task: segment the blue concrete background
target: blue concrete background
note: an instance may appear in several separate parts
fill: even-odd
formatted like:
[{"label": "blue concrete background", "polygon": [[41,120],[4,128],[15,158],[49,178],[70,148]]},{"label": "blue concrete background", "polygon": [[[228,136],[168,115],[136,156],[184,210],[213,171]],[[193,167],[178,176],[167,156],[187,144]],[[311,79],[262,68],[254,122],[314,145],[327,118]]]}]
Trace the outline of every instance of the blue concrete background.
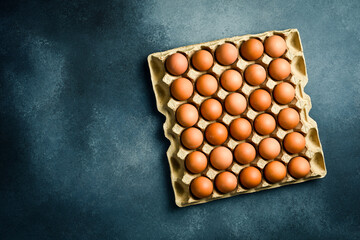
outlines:
[{"label": "blue concrete background", "polygon": [[[0,190],[0,239],[265,239],[360,239],[360,146],[360,94],[360,1],[193,1],[173,3],[169,1],[59,1],[1,1],[0,6]],[[298,27],[301,35],[310,81],[305,89],[312,99],[313,107],[310,113],[318,124],[328,170],[326,178],[292,186],[231,198],[197,206],[181,208],[175,206],[165,152],[170,144],[163,135],[162,125],[165,119],[156,109],[146,58],[148,54],[176,47],[239,35]]]}]

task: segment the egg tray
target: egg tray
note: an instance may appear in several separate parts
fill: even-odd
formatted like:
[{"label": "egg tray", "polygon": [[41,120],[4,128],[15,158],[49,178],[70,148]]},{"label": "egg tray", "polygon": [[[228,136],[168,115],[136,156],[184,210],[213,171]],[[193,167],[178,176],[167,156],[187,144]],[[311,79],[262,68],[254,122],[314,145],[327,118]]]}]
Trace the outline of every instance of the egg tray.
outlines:
[{"label": "egg tray", "polygon": [[[165,135],[171,142],[167,155],[171,173],[171,180],[175,196],[176,205],[180,207],[208,202],[217,199],[279,187],[324,177],[327,173],[321,144],[319,138],[317,124],[309,115],[311,104],[310,97],[304,92],[304,88],[308,81],[305,62],[299,33],[297,29],[290,29],[282,31],[270,31],[260,34],[239,36],[217,40],[209,42],[176,48],[171,50],[150,54],[148,60],[153,88],[156,97],[157,109],[167,117],[163,126]],[[225,70],[232,68],[238,70],[242,76],[246,67],[254,63],[260,64],[266,69],[273,59],[265,53],[256,61],[246,61],[239,54],[237,60],[230,66],[223,66],[216,62],[214,52],[217,47],[226,42],[234,44],[238,50],[243,42],[251,38],[257,38],[263,42],[266,38],[273,35],[280,35],[285,39],[288,49],[282,57],[289,61],[291,65],[291,75],[283,81],[292,83],[295,88],[295,98],[288,105],[279,105],[273,100],[269,109],[265,111],[254,111],[249,105],[242,115],[234,116],[229,115],[223,105],[223,112],[220,118],[215,121],[208,121],[199,115],[199,121],[195,126],[203,132],[210,123],[217,122],[223,123],[228,127],[231,121],[240,117],[248,119],[252,125],[256,116],[265,112],[275,117],[281,109],[288,107],[296,108],[300,115],[300,122],[295,129],[283,130],[278,124],[274,132],[269,135],[260,136],[253,130],[249,138],[242,141],[238,141],[232,138],[230,134],[223,145],[233,150],[239,143],[248,142],[257,146],[263,138],[272,137],[278,140],[283,148],[280,154],[276,159],[286,164],[294,157],[301,156],[308,159],[311,167],[310,172],[305,178],[295,179],[288,173],[281,182],[273,184],[267,182],[263,176],[261,184],[252,189],[245,189],[239,183],[235,190],[227,194],[223,194],[214,188],[213,194],[206,198],[198,199],[193,196],[190,191],[190,184],[192,180],[201,175],[205,176],[213,181],[218,173],[222,172],[212,167],[209,161],[206,170],[199,174],[193,174],[186,170],[185,159],[188,154],[193,151],[181,146],[180,135],[185,128],[177,123],[175,115],[176,109],[181,105],[187,102],[196,106],[198,110],[202,102],[209,98],[214,98],[223,103],[226,96],[231,93],[221,88],[220,81],[218,91],[212,96],[204,97],[197,93],[195,86],[193,95],[187,101],[179,101],[171,97],[170,86],[173,81],[180,77],[187,77],[194,84],[198,77],[206,73],[213,74],[218,80]],[[184,54],[189,62],[189,68],[182,76],[172,76],[165,69],[165,58],[177,52]],[[297,154],[289,154],[284,150],[282,141],[286,134],[294,131],[300,132],[305,136],[306,144],[305,149]],[[214,64],[207,72],[196,71],[191,64],[191,56],[199,49],[204,49],[210,51],[214,58]],[[272,88],[282,81],[274,81],[267,72],[267,79],[260,86],[250,86],[243,77],[242,87],[237,91],[243,94],[248,101],[249,94],[256,89],[262,88],[272,93]],[[263,159],[257,152],[256,159],[249,164],[241,165],[234,159],[232,164],[227,170],[232,172],[238,177],[241,170],[246,167],[251,166],[258,167],[262,172],[266,164],[271,161]],[[204,142],[197,150],[203,151],[209,160],[209,154],[215,146],[208,144],[204,135]]]}]

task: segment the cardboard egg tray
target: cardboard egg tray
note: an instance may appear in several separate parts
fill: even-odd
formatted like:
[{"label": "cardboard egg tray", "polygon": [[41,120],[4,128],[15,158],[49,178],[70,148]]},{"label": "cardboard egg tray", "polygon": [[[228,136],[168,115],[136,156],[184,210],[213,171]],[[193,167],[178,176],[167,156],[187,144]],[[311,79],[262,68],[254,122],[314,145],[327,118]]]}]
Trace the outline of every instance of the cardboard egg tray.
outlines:
[{"label": "cardboard egg tray", "polygon": [[[148,60],[153,88],[156,96],[157,107],[160,112],[166,116],[166,120],[163,126],[166,138],[171,142],[167,155],[170,167],[172,184],[175,196],[176,205],[180,207],[208,202],[217,199],[279,187],[324,177],[327,173],[324,160],[324,156],[318,134],[317,124],[309,115],[311,104],[310,97],[304,92],[304,88],[308,81],[305,62],[299,33],[297,29],[290,29],[282,31],[271,31],[259,34],[233,37],[174,49],[149,55]],[[246,67],[254,63],[258,63],[267,69],[268,65],[273,59],[264,52],[261,58],[255,61],[246,61],[239,55],[235,63],[230,66],[223,66],[218,64],[214,56],[214,65],[206,72],[197,71],[191,65],[191,57],[197,50],[204,49],[210,51],[213,56],[217,47],[226,42],[233,43],[238,49],[243,42],[251,38],[257,38],[263,42],[267,37],[275,34],[280,35],[285,39],[288,48],[283,57],[291,63],[291,75],[283,81],[291,83],[295,88],[295,97],[292,102],[286,105],[279,105],[273,100],[270,108],[262,112],[255,111],[248,105],[247,110],[239,116],[232,116],[227,113],[224,107],[222,115],[217,121],[223,123],[228,127],[232,120],[241,117],[248,119],[252,124],[257,115],[266,112],[276,117],[280,110],[287,107],[291,107],[297,109],[300,115],[300,122],[295,129],[283,130],[279,125],[271,135],[259,136],[254,130],[248,139],[241,141],[234,140],[230,134],[224,145],[233,150],[240,142],[248,142],[257,146],[263,138],[271,137],[275,138],[280,142],[282,149],[280,154],[275,160],[281,161],[286,165],[293,157],[302,156],[309,160],[311,168],[310,173],[305,178],[299,179],[292,178],[289,173],[281,182],[273,184],[268,183],[263,176],[261,184],[252,189],[245,189],[239,183],[235,190],[226,194],[219,193],[215,187],[212,195],[203,199],[194,198],[190,191],[190,184],[193,179],[201,175],[206,176],[213,181],[218,173],[222,172],[212,167],[209,161],[209,154],[215,146],[208,144],[204,135],[204,142],[197,150],[202,151],[208,157],[208,166],[201,174],[192,174],[185,168],[185,158],[192,151],[182,146],[180,139],[180,135],[185,128],[177,123],[175,115],[176,109],[181,105],[187,102],[194,104],[198,109],[203,101],[209,98],[215,98],[222,102],[229,93],[219,86],[218,90],[212,97],[204,97],[197,93],[195,86],[193,95],[187,101],[178,101],[170,96],[170,84],[179,77],[187,77],[194,84],[198,77],[206,73],[214,75],[218,80],[223,72],[228,69],[233,68],[243,74]],[[172,76],[165,70],[165,61],[167,57],[176,52],[180,52],[186,56],[189,62],[189,69],[181,76]],[[283,139],[288,132],[298,131],[305,136],[306,146],[300,154],[289,154],[283,149]],[[250,86],[243,77],[242,87],[237,92],[244,94],[247,100],[251,92],[261,87],[272,93],[272,89],[281,81],[274,81],[267,73],[267,79],[260,86]],[[232,172],[238,177],[241,170],[249,165],[258,167],[261,171],[269,161],[264,159],[257,153],[256,159],[249,164],[241,165],[234,159],[233,163],[227,170]],[[206,121],[199,112],[199,121],[195,126],[203,132],[209,124],[215,121]]]}]

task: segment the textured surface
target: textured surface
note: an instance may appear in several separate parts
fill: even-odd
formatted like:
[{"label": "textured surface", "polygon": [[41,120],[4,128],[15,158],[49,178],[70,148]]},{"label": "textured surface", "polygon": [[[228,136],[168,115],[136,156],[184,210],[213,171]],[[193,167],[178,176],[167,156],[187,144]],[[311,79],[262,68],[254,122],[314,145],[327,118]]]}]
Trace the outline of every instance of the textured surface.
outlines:
[{"label": "textured surface", "polygon": [[[354,239],[360,237],[360,208],[358,202],[360,195],[360,150],[358,142],[360,135],[360,79],[359,74],[360,2],[306,1],[301,3],[294,1],[246,2],[215,1],[211,4],[187,2],[170,5],[170,1],[154,2],[54,1],[47,3],[40,1],[1,1],[0,6],[0,71],[1,75],[0,86],[0,239],[97,239],[174,238],[229,238],[240,237],[252,239],[265,238],[341,238]],[[156,109],[146,58],[148,54],[181,46],[227,37],[287,28],[298,28],[302,39],[309,80],[305,90],[311,96],[313,107],[309,114],[317,121],[325,156],[328,173],[326,178],[292,186],[227,199],[182,209],[175,207],[165,152],[169,144],[163,134],[162,125],[165,119]]]},{"label": "textured surface", "polygon": [[[282,57],[291,62],[291,74],[286,80],[295,85],[296,92],[294,101],[287,105],[279,105],[274,101],[266,112],[276,116],[282,108],[291,107],[299,110],[301,122],[295,129],[285,131],[279,127],[270,135],[281,142],[286,134],[293,131],[302,132],[306,137],[306,148],[299,154],[308,158],[311,165],[311,173],[304,179],[296,180],[289,175],[278,184],[268,184],[263,177],[261,184],[255,188],[248,190],[238,185],[237,190],[228,194],[222,194],[214,190],[210,197],[202,199],[194,199],[189,192],[189,186],[192,180],[200,175],[206,176],[213,182],[219,171],[209,165],[201,174],[190,174],[186,171],[184,161],[186,157],[192,150],[184,148],[180,142],[180,136],[185,128],[176,123],[175,116],[176,109],[185,101],[178,101],[170,96],[170,87],[173,81],[179,77],[168,74],[165,69],[165,63],[170,55],[176,52],[182,52],[190,59],[194,52],[202,48],[207,48],[214,54],[215,48],[225,42],[232,42],[238,50],[241,44],[248,39],[249,35],[227,38],[210,42],[187,46],[149,55],[148,59],[152,82],[158,110],[167,117],[164,126],[164,132],[171,144],[167,152],[176,204],[181,207],[194,204],[203,203],[216,199],[233,196],[239,194],[269,189],[287,184],[299,183],[312,178],[324,177],[326,173],[325,163],[316,124],[308,115],[311,105],[310,97],[303,91],[308,81],[299,33],[295,28],[282,31],[271,31],[250,36],[264,41],[266,37],[271,36],[275,33],[280,34],[286,39],[288,51]],[[249,62],[239,58],[230,66],[222,66],[216,63],[206,72],[215,75],[218,80],[225,70],[231,68],[243,72],[251,64],[255,63],[260,64],[267,69],[272,58],[265,54],[259,60]],[[258,86],[254,86],[244,83],[239,92],[248,99],[249,95],[256,89],[264,89],[271,91],[279,81],[274,81],[269,75],[264,83]],[[241,170],[250,165],[255,166],[262,170],[269,161],[262,158],[258,155],[250,164],[240,165],[235,160],[227,170],[232,172],[238,177]],[[186,77],[194,83],[204,72],[195,71],[190,65],[188,71],[181,77]],[[194,95],[186,101],[199,108],[206,98],[194,91]],[[239,116],[231,116],[224,109],[221,117],[215,122],[221,122],[227,126]],[[261,113],[248,107],[240,116],[248,118],[253,125],[253,119]],[[258,146],[259,142],[269,136],[263,136],[253,133],[248,137],[246,141]],[[227,147],[233,151],[240,142],[230,136],[222,145]],[[210,152],[215,148],[204,140],[203,144],[197,149],[206,154],[208,159]],[[196,125],[203,133],[212,121],[208,121],[200,116]],[[222,101],[230,94],[220,87],[212,97]],[[298,155],[289,155],[283,150],[276,159],[281,160],[286,165],[291,158]]]}]

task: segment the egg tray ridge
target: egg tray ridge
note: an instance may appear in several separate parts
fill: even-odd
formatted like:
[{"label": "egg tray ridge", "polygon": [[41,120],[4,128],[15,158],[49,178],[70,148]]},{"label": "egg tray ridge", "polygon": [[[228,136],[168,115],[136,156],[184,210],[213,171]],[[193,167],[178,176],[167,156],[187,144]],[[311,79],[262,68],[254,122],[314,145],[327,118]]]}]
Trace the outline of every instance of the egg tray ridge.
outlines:
[{"label": "egg tray ridge", "polygon": [[[167,155],[170,168],[172,185],[174,192],[176,205],[180,207],[208,202],[216,199],[225,198],[241,194],[255,192],[324,177],[327,172],[322,148],[319,138],[317,124],[309,115],[311,104],[310,97],[304,92],[304,88],[308,81],[305,62],[299,33],[297,29],[289,29],[281,31],[270,31],[258,34],[239,36],[217,40],[209,42],[186,46],[151,54],[147,57],[151,76],[152,85],[155,94],[158,111],[167,117],[163,127],[166,138],[170,140],[170,146],[167,151]],[[282,148],[280,155],[275,160],[281,161],[286,165],[294,156],[302,156],[308,159],[311,167],[310,172],[305,178],[297,179],[292,178],[288,173],[281,182],[273,184],[268,183],[263,176],[262,182],[254,189],[245,189],[239,183],[235,190],[226,194],[219,193],[215,187],[212,196],[198,200],[191,195],[189,187],[192,180],[201,175],[206,176],[213,181],[216,175],[223,171],[213,168],[209,162],[206,170],[199,174],[192,174],[187,171],[184,164],[187,154],[193,151],[182,146],[180,139],[181,133],[185,128],[178,124],[175,115],[177,107],[187,102],[194,104],[198,110],[201,103],[208,98],[215,98],[222,102],[229,93],[219,86],[218,91],[213,96],[205,97],[196,92],[195,87],[192,97],[185,101],[178,101],[172,98],[170,92],[170,85],[172,81],[180,77],[187,77],[194,84],[198,77],[206,73],[212,74],[219,80],[220,76],[225,70],[233,68],[241,72],[242,76],[246,67],[254,63],[258,63],[266,68],[273,59],[265,53],[257,61],[245,61],[239,54],[235,63],[230,66],[223,66],[217,63],[214,57],[214,65],[206,72],[197,71],[191,65],[191,57],[197,50],[204,49],[209,51],[214,55],[216,47],[226,42],[233,43],[238,49],[243,42],[251,38],[257,38],[263,42],[266,38],[273,35],[280,35],[285,39],[288,49],[282,58],[287,59],[291,65],[291,75],[283,81],[277,81],[271,79],[268,73],[266,80],[260,86],[252,86],[246,83],[244,76],[242,86],[237,92],[242,93],[248,101],[249,93],[258,88],[264,88],[271,93],[274,86],[281,82],[290,82],[295,88],[295,99],[287,105],[279,105],[272,99],[272,104],[268,110],[259,112],[248,106],[243,114],[235,116],[229,115],[224,108],[222,116],[217,121],[208,121],[202,118],[199,112],[199,122],[195,125],[203,132],[210,123],[221,122],[228,126],[232,120],[241,117],[248,119],[252,125],[255,117],[259,114],[266,112],[276,117],[280,110],[287,107],[292,107],[298,110],[300,117],[300,122],[295,129],[284,130],[277,125],[276,129],[271,135],[260,136],[254,130],[249,138],[238,142],[229,135],[223,146],[227,146],[233,151],[238,143],[247,142],[257,145],[263,139],[267,137],[273,137],[280,141]],[[181,76],[173,76],[166,72],[165,65],[166,58],[177,51],[185,55],[189,62],[189,69]],[[286,134],[294,131],[300,132],[305,135],[306,145],[305,149],[297,154],[289,154],[283,149],[282,141]],[[270,160],[262,159],[257,152],[256,159],[249,164],[241,165],[234,160],[232,164],[227,170],[233,172],[237,177],[242,169],[248,166],[255,166],[262,170]],[[208,145],[204,135],[204,143],[197,149],[205,153],[208,159],[211,151],[215,146]]]}]

